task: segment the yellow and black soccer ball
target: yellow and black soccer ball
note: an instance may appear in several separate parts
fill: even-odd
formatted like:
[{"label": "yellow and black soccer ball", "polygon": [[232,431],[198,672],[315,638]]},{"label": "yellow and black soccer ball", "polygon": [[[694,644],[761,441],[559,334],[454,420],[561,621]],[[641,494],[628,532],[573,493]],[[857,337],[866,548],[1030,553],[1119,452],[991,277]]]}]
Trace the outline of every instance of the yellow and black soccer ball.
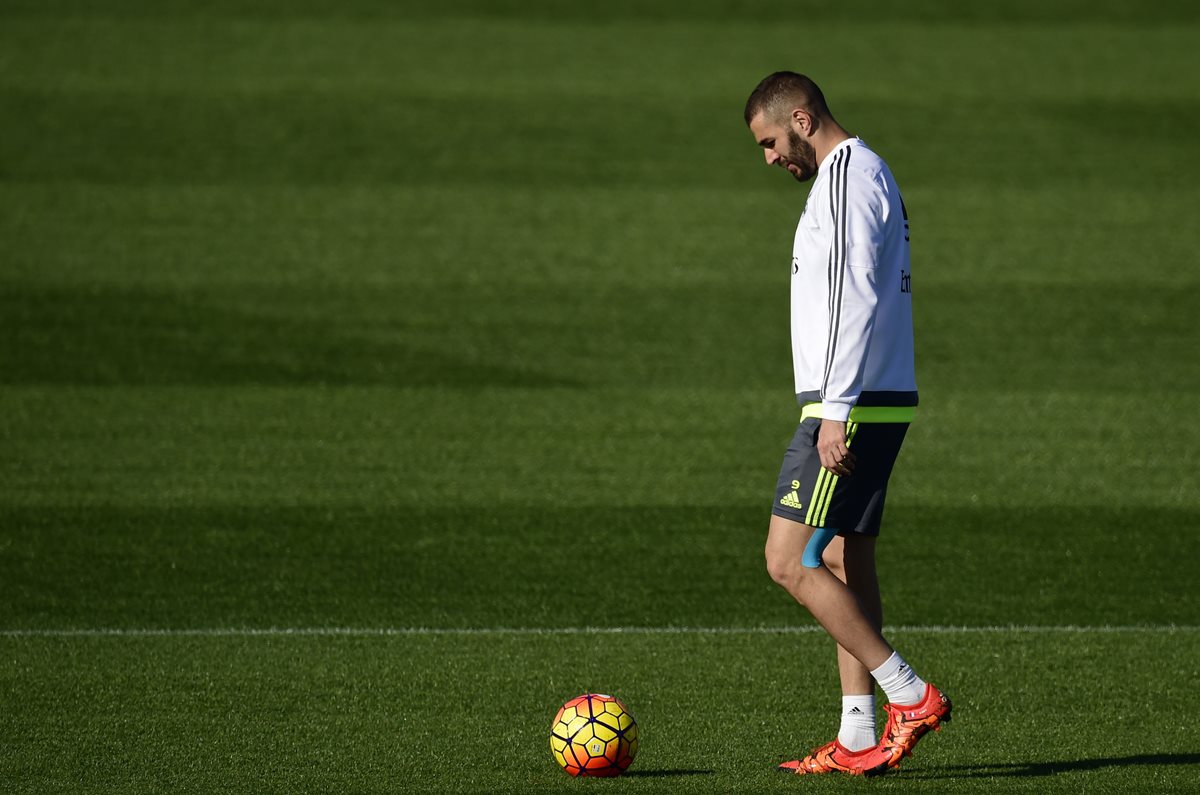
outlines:
[{"label": "yellow and black soccer ball", "polygon": [[584,694],[567,701],[559,710],[552,724],[550,745],[555,761],[571,776],[615,777],[621,775],[633,761],[638,749],[638,725],[625,705],[613,696],[600,694]]}]

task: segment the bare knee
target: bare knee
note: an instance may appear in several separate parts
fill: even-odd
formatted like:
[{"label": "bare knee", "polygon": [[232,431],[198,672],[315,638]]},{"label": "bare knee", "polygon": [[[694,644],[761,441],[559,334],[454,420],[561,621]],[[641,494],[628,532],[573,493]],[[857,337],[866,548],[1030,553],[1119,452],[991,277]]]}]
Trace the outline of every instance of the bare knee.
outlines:
[{"label": "bare knee", "polygon": [[843,536],[834,537],[824,551],[822,557],[822,564],[841,581],[846,582],[846,545]]},{"label": "bare knee", "polygon": [[[773,581],[782,587],[798,601],[802,601],[802,592],[819,568],[820,555],[829,541],[827,531],[813,529],[798,522],[774,515],[769,526],[765,554],[766,568]],[[819,567],[809,569],[806,565]]]},{"label": "bare knee", "polygon": [[843,556],[839,554],[835,554],[827,550],[822,559],[823,565],[840,580],[846,582],[846,569]]},{"label": "bare knee", "polygon": [[786,587],[786,582],[790,579],[790,575],[788,562],[784,560],[782,556],[774,552],[769,546],[765,551],[765,560],[768,573],[773,581],[782,586]]},{"label": "bare knee", "polygon": [[772,580],[794,596],[799,592],[800,585],[804,578],[806,573],[799,556],[784,554],[768,547],[766,551],[766,564],[767,570]]}]

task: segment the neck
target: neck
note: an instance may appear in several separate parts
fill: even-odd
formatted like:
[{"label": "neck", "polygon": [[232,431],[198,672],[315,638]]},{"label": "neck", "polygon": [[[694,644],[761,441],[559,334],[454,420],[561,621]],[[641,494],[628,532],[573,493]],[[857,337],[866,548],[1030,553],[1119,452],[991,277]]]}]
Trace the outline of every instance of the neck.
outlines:
[{"label": "neck", "polygon": [[830,119],[818,129],[811,142],[813,146],[818,165],[838,146],[852,136],[836,122]]}]

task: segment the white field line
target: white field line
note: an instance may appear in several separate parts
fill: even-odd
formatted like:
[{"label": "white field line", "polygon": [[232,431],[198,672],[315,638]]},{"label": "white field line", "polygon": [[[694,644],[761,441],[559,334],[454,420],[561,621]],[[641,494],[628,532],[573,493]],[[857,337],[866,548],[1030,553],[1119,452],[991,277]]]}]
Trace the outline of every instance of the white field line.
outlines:
[{"label": "white field line", "polygon": [[[821,627],[814,625],[780,627],[567,627],[552,628],[518,627],[504,628],[368,627],[164,628],[100,628],[0,629],[0,638],[185,637],[217,638],[226,637],[273,637],[336,636],[355,637],[428,636],[545,636],[568,635],[738,635],[804,634],[824,632]],[[1198,633],[1200,629],[1198,625],[1098,625],[1094,626],[1072,625],[1045,626],[1023,625],[959,626],[951,625],[898,625],[884,628],[884,633],[904,634],[1153,634]]]}]

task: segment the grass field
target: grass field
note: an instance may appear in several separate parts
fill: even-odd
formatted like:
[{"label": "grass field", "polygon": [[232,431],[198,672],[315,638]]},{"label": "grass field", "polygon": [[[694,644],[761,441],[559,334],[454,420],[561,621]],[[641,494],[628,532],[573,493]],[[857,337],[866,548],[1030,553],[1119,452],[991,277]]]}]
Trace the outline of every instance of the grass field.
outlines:
[{"label": "grass field", "polygon": [[[910,2],[766,9],[728,0],[668,3],[447,0],[435,3],[7,2],[0,9],[0,786],[10,793],[557,792],[1188,792],[1200,790],[1200,602],[1194,570],[1199,559],[1200,225],[1199,9],[1192,3]],[[832,737],[839,703],[832,643],[765,575],[761,549],[777,467],[796,423],[787,328],[787,265],[805,189],[763,162],[740,117],[748,90],[776,68],[799,68],[821,83],[839,120],[889,160],[912,218],[921,408],[894,475],[879,560],[890,637],[915,667],[954,697],[956,718],[897,773],[873,781],[782,777],[772,767]],[[570,780],[550,759],[547,730],[559,703],[586,690],[618,694],[640,720],[643,746],[629,776],[615,781]]]}]

